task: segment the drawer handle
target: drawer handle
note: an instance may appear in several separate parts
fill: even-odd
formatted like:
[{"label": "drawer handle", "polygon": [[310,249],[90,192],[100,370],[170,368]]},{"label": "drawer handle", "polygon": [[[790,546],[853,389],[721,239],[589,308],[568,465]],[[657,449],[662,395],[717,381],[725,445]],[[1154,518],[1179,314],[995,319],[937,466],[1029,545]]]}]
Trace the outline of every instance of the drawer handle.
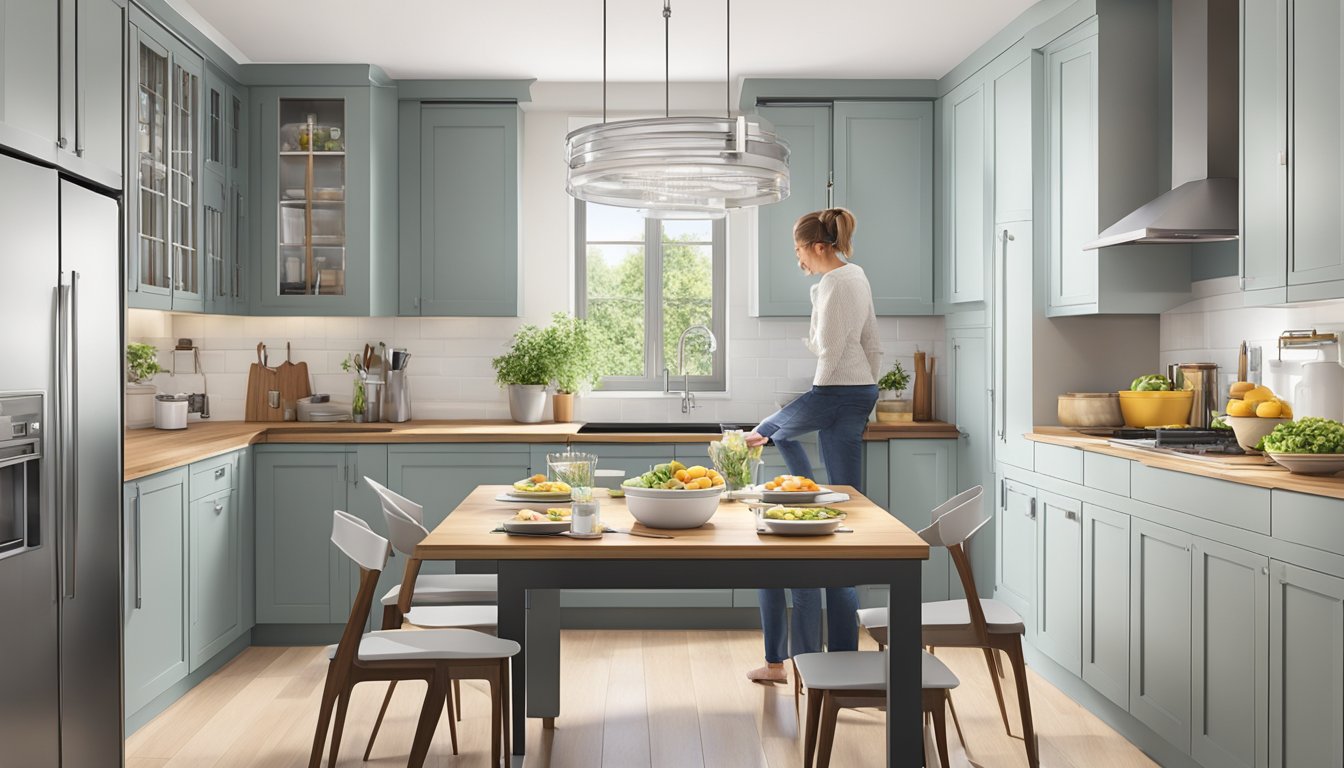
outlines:
[{"label": "drawer handle", "polygon": [[214,512],[217,514],[221,513],[223,509],[223,505],[219,503],[215,503],[214,508]]},{"label": "drawer handle", "polygon": [[214,477],[216,480],[221,479],[225,476],[226,472],[226,467],[218,467],[214,473]]}]

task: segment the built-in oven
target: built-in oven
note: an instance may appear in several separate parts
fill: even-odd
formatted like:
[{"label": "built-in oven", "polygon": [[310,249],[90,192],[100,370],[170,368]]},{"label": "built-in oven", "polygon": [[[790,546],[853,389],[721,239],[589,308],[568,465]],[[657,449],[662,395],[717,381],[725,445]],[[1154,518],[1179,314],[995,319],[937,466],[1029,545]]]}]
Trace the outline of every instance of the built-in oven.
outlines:
[{"label": "built-in oven", "polygon": [[0,395],[0,559],[41,545],[43,410],[43,396],[39,394],[26,395]]}]

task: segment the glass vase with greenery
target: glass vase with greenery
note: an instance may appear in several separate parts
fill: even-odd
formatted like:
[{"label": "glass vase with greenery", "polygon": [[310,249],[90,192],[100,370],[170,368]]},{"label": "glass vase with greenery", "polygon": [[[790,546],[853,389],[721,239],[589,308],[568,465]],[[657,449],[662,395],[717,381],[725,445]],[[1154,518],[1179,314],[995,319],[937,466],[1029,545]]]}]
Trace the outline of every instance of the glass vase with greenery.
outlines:
[{"label": "glass vase with greenery", "polygon": [[556,384],[557,393],[574,394],[586,386],[596,385],[600,378],[595,330],[587,320],[562,312],[556,312],[552,317],[552,323],[543,332],[547,339],[547,345],[554,353],[552,376]]},{"label": "glass vase with greenery", "polygon": [[157,361],[157,348],[147,343],[128,343],[126,350],[126,360],[128,379],[131,383],[140,383],[163,370]]},{"label": "glass vase with greenery", "polygon": [[884,374],[878,382],[878,389],[884,392],[893,392],[893,397],[898,399],[909,384],[910,377],[899,361],[896,361],[891,370]]}]

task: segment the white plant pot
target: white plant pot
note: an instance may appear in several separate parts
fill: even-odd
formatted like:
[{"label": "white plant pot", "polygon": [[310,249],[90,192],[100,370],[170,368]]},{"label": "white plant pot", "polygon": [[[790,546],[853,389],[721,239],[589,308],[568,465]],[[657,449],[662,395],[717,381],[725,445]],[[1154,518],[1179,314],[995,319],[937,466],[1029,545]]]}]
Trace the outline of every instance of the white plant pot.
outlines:
[{"label": "white plant pot", "polygon": [[154,411],[157,388],[151,384],[133,384],[127,383],[124,390],[124,410],[125,428],[131,429],[151,428],[154,423]]},{"label": "white plant pot", "polygon": [[541,421],[544,412],[546,399],[546,385],[522,385],[510,384],[508,388],[510,411],[511,418],[516,422],[523,423],[536,423]]}]

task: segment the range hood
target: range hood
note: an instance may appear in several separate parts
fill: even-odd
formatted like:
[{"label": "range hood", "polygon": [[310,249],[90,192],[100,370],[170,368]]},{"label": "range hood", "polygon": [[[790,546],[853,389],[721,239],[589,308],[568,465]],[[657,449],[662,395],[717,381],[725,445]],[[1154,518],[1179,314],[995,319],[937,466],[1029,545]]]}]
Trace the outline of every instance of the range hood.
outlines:
[{"label": "range hood", "polygon": [[1239,238],[1238,167],[1238,6],[1236,0],[1182,0],[1172,3],[1172,189],[1113,224],[1083,248],[1092,249],[1125,244],[1206,242],[1233,240]]}]

